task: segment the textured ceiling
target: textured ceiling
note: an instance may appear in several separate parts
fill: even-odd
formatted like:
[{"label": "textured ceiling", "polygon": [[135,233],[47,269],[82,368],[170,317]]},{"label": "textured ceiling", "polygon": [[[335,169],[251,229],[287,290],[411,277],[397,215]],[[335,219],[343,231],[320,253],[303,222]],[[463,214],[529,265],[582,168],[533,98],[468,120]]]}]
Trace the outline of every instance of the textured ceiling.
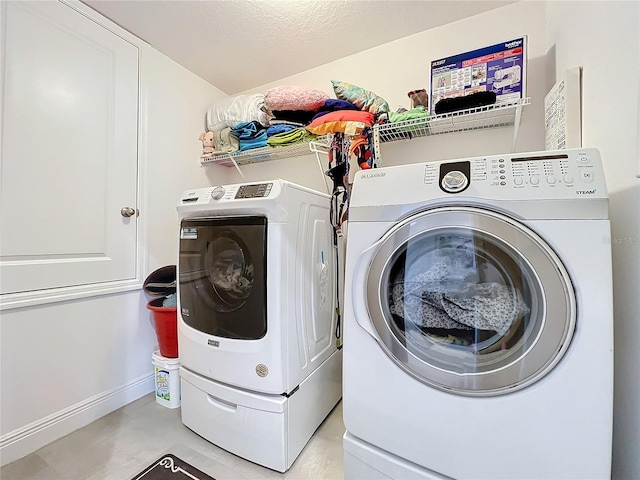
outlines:
[{"label": "textured ceiling", "polygon": [[82,0],[88,5],[196,74],[230,95],[274,81],[385,43],[508,4],[515,1],[401,0],[211,0],[207,1],[173,0]]}]

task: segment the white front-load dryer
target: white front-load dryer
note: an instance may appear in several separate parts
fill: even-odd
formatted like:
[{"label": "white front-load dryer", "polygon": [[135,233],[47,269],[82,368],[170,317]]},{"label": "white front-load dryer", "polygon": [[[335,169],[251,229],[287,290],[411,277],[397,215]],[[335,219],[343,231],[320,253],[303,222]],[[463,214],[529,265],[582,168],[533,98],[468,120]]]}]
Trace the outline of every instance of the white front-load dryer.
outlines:
[{"label": "white front-load dryer", "polygon": [[345,283],[345,345],[344,366],[345,478],[556,479],[609,478],[611,465],[613,360],[612,283],[608,197],[599,152],[594,149],[500,155],[390,167],[356,174],[350,203]]},{"label": "white front-load dryer", "polygon": [[342,351],[338,349],[340,328],[337,322],[336,251],[329,212],[330,199],[328,195],[279,179],[269,181],[202,188],[184,192],[178,206],[180,229],[178,272],[178,340],[181,365],[181,411],[183,424],[216,445],[253,462],[283,472],[289,468],[315,430],[341,398],[341,379]]}]

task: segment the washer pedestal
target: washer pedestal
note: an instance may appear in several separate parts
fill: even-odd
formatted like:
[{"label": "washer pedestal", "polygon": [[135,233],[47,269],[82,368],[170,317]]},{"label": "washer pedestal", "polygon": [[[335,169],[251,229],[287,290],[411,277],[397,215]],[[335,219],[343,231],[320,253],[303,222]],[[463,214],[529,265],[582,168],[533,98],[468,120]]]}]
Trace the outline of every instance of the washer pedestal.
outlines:
[{"label": "washer pedestal", "polygon": [[182,423],[193,431],[219,447],[255,463],[280,472],[288,470],[318,427],[338,402],[342,394],[342,348],[333,354],[307,377],[290,396],[262,394],[238,389],[208,379],[181,367]]}]

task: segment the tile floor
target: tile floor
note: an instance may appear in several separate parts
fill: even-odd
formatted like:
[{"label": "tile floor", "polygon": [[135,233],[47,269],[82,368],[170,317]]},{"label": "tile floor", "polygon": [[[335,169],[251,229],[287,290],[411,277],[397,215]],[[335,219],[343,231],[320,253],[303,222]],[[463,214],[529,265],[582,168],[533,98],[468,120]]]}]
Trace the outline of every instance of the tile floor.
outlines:
[{"label": "tile floor", "polygon": [[338,404],[317,430],[290,469],[284,475],[247,461],[215,446],[197,435],[183,425],[180,419],[180,409],[169,409],[155,402],[154,392],[80,429],[1,469],[0,476],[1,480],[128,480],[166,453],[171,453],[218,480],[306,479],[321,480],[343,479],[343,461],[342,436],[345,430],[342,420],[342,401]]}]

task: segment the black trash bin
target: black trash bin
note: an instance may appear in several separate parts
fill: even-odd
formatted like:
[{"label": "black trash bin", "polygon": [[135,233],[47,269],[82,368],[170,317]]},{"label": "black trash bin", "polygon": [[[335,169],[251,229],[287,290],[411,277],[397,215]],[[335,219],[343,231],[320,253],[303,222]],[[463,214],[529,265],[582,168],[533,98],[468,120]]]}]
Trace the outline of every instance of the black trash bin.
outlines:
[{"label": "black trash bin", "polygon": [[152,297],[166,297],[176,292],[177,282],[177,270],[175,265],[169,265],[160,268],[151,273],[145,280],[143,285],[143,289],[146,294]]}]

